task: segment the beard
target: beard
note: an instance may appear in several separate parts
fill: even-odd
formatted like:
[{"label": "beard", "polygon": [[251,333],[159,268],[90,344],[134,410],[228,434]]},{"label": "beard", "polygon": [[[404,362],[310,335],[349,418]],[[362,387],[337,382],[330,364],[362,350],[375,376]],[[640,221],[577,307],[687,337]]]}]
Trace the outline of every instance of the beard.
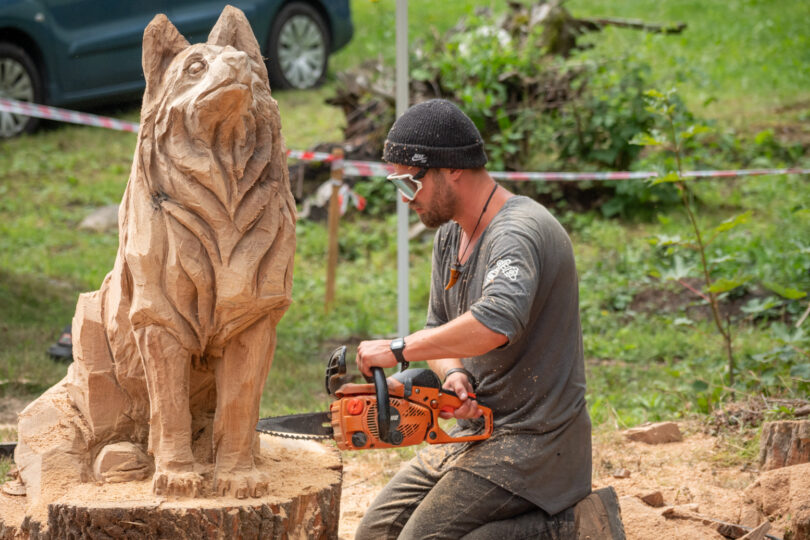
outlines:
[{"label": "beard", "polygon": [[432,196],[426,207],[422,207],[423,212],[418,214],[419,218],[426,227],[431,228],[436,228],[448,222],[454,217],[456,209],[457,201],[455,194],[451,191],[441,171],[436,169],[434,179],[434,187]]}]

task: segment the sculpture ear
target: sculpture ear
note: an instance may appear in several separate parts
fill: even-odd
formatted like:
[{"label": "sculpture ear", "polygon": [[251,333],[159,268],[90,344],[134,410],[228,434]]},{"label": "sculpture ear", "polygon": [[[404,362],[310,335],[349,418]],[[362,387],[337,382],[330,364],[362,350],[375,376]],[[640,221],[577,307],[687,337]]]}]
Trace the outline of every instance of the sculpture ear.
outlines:
[{"label": "sculpture ear", "polygon": [[250,58],[260,66],[264,66],[260,48],[245,14],[239,9],[227,4],[223,10],[217,22],[209,34],[207,44],[223,46],[232,45],[235,49],[247,53]]},{"label": "sculpture ear", "polygon": [[157,14],[145,29],[143,41],[142,63],[146,84],[146,93],[149,94],[152,88],[159,86],[164,73],[175,56],[190,46],[188,41],[182,36],[164,14]]}]

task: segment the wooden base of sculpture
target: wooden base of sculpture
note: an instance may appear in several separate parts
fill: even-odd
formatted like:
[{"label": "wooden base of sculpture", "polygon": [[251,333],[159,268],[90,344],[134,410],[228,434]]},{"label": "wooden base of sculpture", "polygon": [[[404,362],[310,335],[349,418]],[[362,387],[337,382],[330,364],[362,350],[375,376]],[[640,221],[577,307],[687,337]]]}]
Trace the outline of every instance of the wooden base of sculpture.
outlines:
[{"label": "wooden base of sculpture", "polygon": [[[25,498],[0,492],[0,539],[101,538],[167,538],[190,539],[225,538],[337,538],[339,520],[342,464],[339,453],[333,446],[310,441],[298,441],[262,436],[262,456],[258,468],[272,477],[271,493],[263,497],[242,499],[214,497],[208,492],[205,497],[172,499],[152,495],[151,480],[117,483],[88,483],[71,486],[65,495],[38,508],[25,508]],[[210,473],[204,472],[202,476],[208,480]]]}]

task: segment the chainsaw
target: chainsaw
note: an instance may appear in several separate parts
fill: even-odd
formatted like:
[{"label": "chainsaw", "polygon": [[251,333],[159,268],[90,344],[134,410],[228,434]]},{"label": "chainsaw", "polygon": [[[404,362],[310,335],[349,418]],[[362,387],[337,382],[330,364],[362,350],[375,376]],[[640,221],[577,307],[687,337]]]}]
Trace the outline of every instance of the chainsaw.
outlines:
[{"label": "chainsaw", "polygon": [[334,439],[340,450],[379,449],[408,446],[426,442],[433,444],[479,441],[491,436],[493,429],[492,410],[479,404],[484,420],[484,431],[476,435],[453,437],[446,433],[439,424],[440,412],[451,413],[463,403],[454,392],[443,388],[437,375],[430,369],[408,369],[408,362],[403,362],[399,371],[387,380],[381,367],[372,367],[373,378],[366,377],[367,384],[349,382],[346,365],[346,346],[340,346],[332,353],[327,364],[325,383],[327,392],[335,398],[327,412],[308,413],[259,419],[256,430],[267,434],[298,439]]}]

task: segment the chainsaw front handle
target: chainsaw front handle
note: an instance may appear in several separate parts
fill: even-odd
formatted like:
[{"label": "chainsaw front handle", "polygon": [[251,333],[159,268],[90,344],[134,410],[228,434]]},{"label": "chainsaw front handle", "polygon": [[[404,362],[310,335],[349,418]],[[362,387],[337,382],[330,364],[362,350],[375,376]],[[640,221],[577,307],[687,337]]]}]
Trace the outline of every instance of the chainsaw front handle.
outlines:
[{"label": "chainsaw front handle", "polygon": [[[485,423],[483,432],[479,434],[459,437],[452,437],[442,429],[438,421],[438,414],[434,421],[433,431],[437,435],[434,437],[428,437],[427,442],[433,444],[437,444],[455,442],[472,442],[486,439],[490,437],[494,428],[492,411],[489,407],[479,404],[477,405],[482,412],[482,417]],[[447,390],[443,390],[438,397],[438,411],[444,411],[451,412],[458,408],[462,405],[462,401],[453,393]],[[475,394],[469,394],[470,399],[476,399]]]}]

